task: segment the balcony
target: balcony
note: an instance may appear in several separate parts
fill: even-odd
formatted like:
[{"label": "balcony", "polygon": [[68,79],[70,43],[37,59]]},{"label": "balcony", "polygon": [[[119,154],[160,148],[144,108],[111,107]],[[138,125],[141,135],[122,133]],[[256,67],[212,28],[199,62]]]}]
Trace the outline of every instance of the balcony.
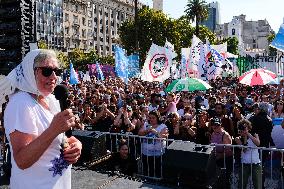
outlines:
[{"label": "balcony", "polygon": [[76,27],[80,27],[80,22],[76,21],[73,21],[72,26]]},{"label": "balcony", "polygon": [[73,34],[72,37],[73,39],[80,40],[80,35],[78,34]]}]

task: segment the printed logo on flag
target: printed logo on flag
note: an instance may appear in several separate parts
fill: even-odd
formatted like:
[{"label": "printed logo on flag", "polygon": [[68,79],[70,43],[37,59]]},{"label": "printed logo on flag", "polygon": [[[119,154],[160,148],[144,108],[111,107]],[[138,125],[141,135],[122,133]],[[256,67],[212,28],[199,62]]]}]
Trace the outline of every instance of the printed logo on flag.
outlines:
[{"label": "printed logo on flag", "polygon": [[155,54],[152,58],[149,65],[149,69],[151,74],[153,78],[156,78],[164,74],[164,73],[168,68],[168,63],[169,65],[168,59],[166,55],[167,54]]}]

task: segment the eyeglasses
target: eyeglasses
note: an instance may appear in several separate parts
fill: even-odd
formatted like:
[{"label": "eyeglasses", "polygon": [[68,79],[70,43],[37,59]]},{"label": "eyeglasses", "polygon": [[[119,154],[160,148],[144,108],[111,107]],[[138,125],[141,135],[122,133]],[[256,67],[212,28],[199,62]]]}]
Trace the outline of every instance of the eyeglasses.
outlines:
[{"label": "eyeglasses", "polygon": [[56,76],[60,76],[62,72],[62,70],[58,68],[44,67],[37,67],[34,69],[41,69],[41,72],[44,77],[48,77],[52,75],[53,71],[56,75]]}]

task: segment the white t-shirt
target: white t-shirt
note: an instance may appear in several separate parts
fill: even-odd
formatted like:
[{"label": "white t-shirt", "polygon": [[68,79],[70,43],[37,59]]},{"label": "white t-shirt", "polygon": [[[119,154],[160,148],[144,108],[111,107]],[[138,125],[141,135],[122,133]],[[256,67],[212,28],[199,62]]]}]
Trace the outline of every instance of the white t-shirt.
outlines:
[{"label": "white t-shirt", "polygon": [[[160,139],[155,139],[155,138],[159,138],[154,134],[152,133],[148,133],[145,137],[150,137],[147,139],[143,139],[142,146],[142,152],[144,155],[151,156],[160,156],[164,154],[166,146],[166,142],[165,140],[161,141]],[[164,124],[160,124],[156,129],[156,130],[159,134],[164,128],[166,128],[168,127]],[[148,124],[148,123],[145,123],[143,127],[146,131]],[[154,139],[150,139],[151,138],[153,138]]]},{"label": "white t-shirt", "polygon": [[[33,189],[37,188],[44,189],[71,189],[71,167],[60,155],[61,145],[64,135],[60,133],[54,140],[43,154],[38,161],[28,168],[23,170],[19,168],[15,162],[13,155],[13,150],[11,147],[11,157],[12,169],[10,183],[11,189]],[[16,130],[25,133],[39,136],[48,128],[55,114],[61,110],[58,102],[52,94],[46,97],[48,103],[51,111],[45,109],[39,104],[26,92],[18,92],[12,96],[6,108],[4,117],[5,131],[9,141],[10,141],[10,134]]]},{"label": "white t-shirt", "polygon": [[256,147],[257,147],[250,138],[248,138],[247,143],[248,143],[247,146],[252,147],[254,148],[251,148],[247,148],[247,150],[243,150],[241,156],[241,162],[247,164],[256,164],[260,163],[260,161],[258,149],[255,148]]}]

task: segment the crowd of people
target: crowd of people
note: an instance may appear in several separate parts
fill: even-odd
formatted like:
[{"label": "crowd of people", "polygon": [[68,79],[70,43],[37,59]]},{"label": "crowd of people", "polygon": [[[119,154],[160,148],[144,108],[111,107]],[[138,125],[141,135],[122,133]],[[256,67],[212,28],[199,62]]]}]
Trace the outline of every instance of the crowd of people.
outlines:
[{"label": "crowd of people", "polygon": [[[218,78],[209,82],[212,88],[206,91],[184,92],[165,93],[165,89],[171,81],[170,79],[162,83],[156,82],[146,82],[135,78],[130,80],[127,85],[119,78],[115,78],[109,77],[104,80],[97,80],[96,77],[91,77],[91,82],[82,82],[77,85],[70,85],[65,82],[69,89],[69,102],[74,112],[76,112],[82,121],[89,129],[104,132],[127,133],[154,138],[166,138],[178,140],[191,141],[200,144],[206,145],[214,143],[219,144],[236,144],[254,147],[271,147],[284,148],[283,143],[280,139],[282,133],[277,131],[276,136],[272,136],[273,125],[278,121],[278,125],[284,125],[281,121],[284,116],[284,80],[278,85],[253,86],[255,87],[242,85],[238,83],[238,78],[229,77],[225,78]],[[233,157],[232,149],[228,148],[218,148],[216,151],[217,165],[223,166],[224,152],[226,157],[227,174],[231,174],[232,163],[233,159],[248,165],[252,163],[257,165],[253,172],[254,180],[254,185],[257,189],[262,185],[259,170],[260,163],[260,159],[267,159],[269,154],[263,152],[262,157],[256,158],[250,158],[250,153],[258,154],[257,151],[243,151],[239,153],[239,157]],[[162,141],[156,142],[142,141],[141,145],[143,165],[147,165],[144,169],[145,173],[151,176],[159,176],[159,165],[160,159],[165,150],[165,145]],[[246,186],[249,175],[249,171],[244,171],[248,174],[243,174],[246,178],[241,182]],[[155,162],[155,173],[147,168],[154,166],[152,162]]]},{"label": "crowd of people", "polygon": [[[206,91],[182,92],[164,92],[170,82],[171,78],[163,82],[147,82],[134,78],[130,79],[126,85],[121,78],[108,77],[104,80],[97,80],[95,76],[91,76],[91,81],[81,82],[76,85],[71,85],[66,81],[61,82],[68,87],[68,102],[70,109],[58,114],[58,110],[54,111],[46,120],[39,117],[35,118],[31,115],[29,121],[21,116],[22,108],[31,108],[32,112],[37,111],[46,117],[46,110],[52,112],[51,104],[52,98],[47,102],[37,90],[45,92],[48,97],[53,90],[58,66],[51,53],[47,53],[48,59],[42,59],[33,65],[29,65],[29,69],[33,70],[35,74],[37,85],[30,93],[17,93],[19,100],[25,106],[19,106],[15,104],[17,100],[13,96],[12,106],[6,110],[10,117],[6,119],[6,124],[11,124],[5,129],[14,152],[12,164],[20,166],[15,172],[21,173],[21,169],[29,168],[40,159],[45,150],[49,149],[53,139],[57,137],[59,143],[63,140],[61,133],[77,124],[76,115],[80,118],[86,129],[104,132],[132,134],[149,137],[140,141],[142,155],[143,171],[148,176],[160,177],[161,158],[165,152],[166,144],[161,138],[189,141],[204,145],[213,144],[235,144],[253,147],[271,147],[284,148],[284,143],[280,140],[282,132],[276,132],[273,137],[273,127],[276,123],[284,128],[284,79],[279,85],[247,86],[239,84],[238,79],[233,77],[219,78],[208,82],[213,87]],[[227,184],[231,184],[229,177],[232,171],[233,159],[245,165],[240,183],[245,187],[250,173],[253,174],[253,183],[255,188],[261,188],[263,181],[260,164],[270,154],[266,153],[259,154],[258,150],[246,149],[241,151],[235,155],[230,147],[216,147],[216,164],[222,168],[225,157]],[[132,144],[121,142],[117,147],[118,153],[113,156],[112,163],[117,170],[120,164],[116,165],[118,161],[123,163],[121,168],[126,174],[131,175],[137,172],[137,167],[133,166],[135,161],[129,153]],[[67,156],[69,163],[77,162],[80,154],[81,145],[75,138],[69,143],[74,145],[74,150],[65,150],[60,156]],[[44,126],[40,132],[36,125],[36,119],[46,122],[58,131],[54,136],[47,132],[48,127]],[[41,135],[51,138],[45,142],[46,148],[39,147]],[[23,127],[21,119],[35,124],[34,128]],[[15,123],[18,119],[11,118],[15,107],[19,109],[17,113],[20,119]],[[40,152],[24,153],[28,150],[31,150],[41,148]],[[250,164],[254,164],[253,171],[250,172]],[[63,122],[64,128],[60,128],[59,122]],[[70,121],[62,120],[65,115]],[[47,81],[48,77],[54,77],[53,80]],[[68,153],[77,155],[73,155],[68,159]],[[33,107],[35,103],[42,106]],[[131,167],[131,171],[124,167]],[[69,170],[68,163],[65,169]],[[33,137],[36,132],[38,137]],[[55,147],[60,155],[60,150]]]}]

